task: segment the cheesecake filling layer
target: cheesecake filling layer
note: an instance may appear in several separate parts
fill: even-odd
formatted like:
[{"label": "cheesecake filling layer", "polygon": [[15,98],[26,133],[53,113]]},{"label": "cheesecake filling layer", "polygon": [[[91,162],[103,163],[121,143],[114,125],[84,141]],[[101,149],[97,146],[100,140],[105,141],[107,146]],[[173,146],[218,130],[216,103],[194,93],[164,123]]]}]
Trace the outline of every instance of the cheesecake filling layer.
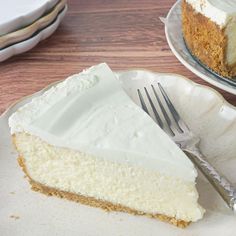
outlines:
[{"label": "cheesecake filling layer", "polygon": [[157,171],[152,171],[136,166],[132,166],[127,163],[119,163],[100,159],[80,152],[58,147],[52,146],[43,141],[39,138],[25,133],[19,133],[15,135],[14,140],[20,155],[24,158],[27,173],[33,180],[43,185],[64,191],[82,195],[117,204],[142,212],[154,215],[161,214],[188,222],[193,222],[199,220],[202,216],[204,211],[197,202],[198,196],[194,183],[185,181],[172,176],[164,175]]},{"label": "cheesecake filling layer", "polygon": [[234,73],[236,76],[236,17],[234,17],[227,25],[225,32],[227,36],[227,45],[226,54],[226,58],[228,65],[232,67],[234,69]]}]

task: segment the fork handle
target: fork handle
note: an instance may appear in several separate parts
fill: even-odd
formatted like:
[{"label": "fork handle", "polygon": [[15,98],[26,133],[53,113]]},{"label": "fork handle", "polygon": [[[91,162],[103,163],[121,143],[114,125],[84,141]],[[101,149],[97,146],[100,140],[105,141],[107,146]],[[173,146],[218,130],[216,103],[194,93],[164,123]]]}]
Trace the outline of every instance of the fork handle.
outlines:
[{"label": "fork handle", "polygon": [[199,169],[213,186],[215,189],[221,196],[227,204],[232,210],[236,212],[236,189],[233,185],[214,168],[200,152],[199,150],[189,151],[191,150],[184,150],[184,151],[191,160]]}]

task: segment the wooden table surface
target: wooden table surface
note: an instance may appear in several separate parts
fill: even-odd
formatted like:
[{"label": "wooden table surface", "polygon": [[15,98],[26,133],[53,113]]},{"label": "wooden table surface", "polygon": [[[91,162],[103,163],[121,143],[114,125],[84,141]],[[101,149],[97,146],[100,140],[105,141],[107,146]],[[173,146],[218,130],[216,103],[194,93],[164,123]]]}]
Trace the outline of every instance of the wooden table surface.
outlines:
[{"label": "wooden table surface", "polygon": [[[175,57],[170,50],[167,44],[164,32],[164,25],[159,19],[160,16],[165,16],[175,0],[72,0],[68,0],[69,8],[68,12],[58,30],[48,39],[42,42],[29,52],[14,57],[0,64],[0,113],[2,113],[9,105],[23,96],[31,94],[41,89],[52,82],[63,79],[72,74],[80,72],[83,69],[101,62],[106,62],[115,70],[131,68],[144,68],[159,72],[167,72],[178,73],[186,76],[196,82],[202,84],[210,85],[199,78],[185,68]],[[216,88],[231,104],[236,105],[236,96],[223,91]]]}]

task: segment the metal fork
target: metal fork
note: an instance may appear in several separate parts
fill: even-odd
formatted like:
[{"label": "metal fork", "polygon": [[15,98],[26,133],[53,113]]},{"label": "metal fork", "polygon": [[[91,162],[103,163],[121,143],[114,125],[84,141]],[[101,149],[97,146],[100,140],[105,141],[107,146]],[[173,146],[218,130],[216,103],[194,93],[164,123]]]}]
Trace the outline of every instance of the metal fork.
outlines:
[{"label": "metal fork", "polygon": [[[224,177],[210,164],[200,151],[199,146],[200,138],[196,137],[191,131],[182,119],[167,95],[160,83],[157,84],[161,93],[168,108],[169,112],[172,116],[172,120],[165,108],[153,84],[149,87],[151,88],[147,87],[137,89],[138,96],[142,107],[145,112],[150,116],[150,109],[151,109],[158,124],[164,131],[166,131],[164,123],[162,120],[157,108],[155,106],[155,101],[151,98],[153,97],[156,99],[162,113],[163,117],[166,122],[170,133],[169,135],[174,142],[185,152],[192,162],[193,162],[209,181],[231,209],[236,212],[236,188]],[[149,103],[149,111],[148,109],[148,105],[145,101],[145,95]],[[151,96],[152,93],[155,96]]]}]

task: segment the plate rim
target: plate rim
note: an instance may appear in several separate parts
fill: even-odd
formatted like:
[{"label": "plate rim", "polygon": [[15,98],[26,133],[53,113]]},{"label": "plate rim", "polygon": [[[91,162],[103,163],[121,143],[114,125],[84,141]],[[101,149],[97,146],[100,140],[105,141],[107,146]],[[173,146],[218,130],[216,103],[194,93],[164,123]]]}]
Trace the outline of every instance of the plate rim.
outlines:
[{"label": "plate rim", "polygon": [[[200,78],[209,83],[221,89],[234,95],[236,95],[236,88],[234,88],[231,86],[227,84],[225,84],[219,81],[215,81],[203,74],[199,71],[190,65],[177,51],[173,45],[171,40],[170,38],[168,25],[171,15],[181,3],[183,1],[181,0],[177,0],[173,5],[169,11],[166,17],[165,24],[165,33],[167,41],[168,44],[172,52],[179,61],[189,70]],[[212,75],[216,77],[216,76],[212,74]]]},{"label": "plate rim", "polygon": [[[210,90],[214,95],[215,96],[219,98],[221,102],[221,107],[224,106],[230,107],[232,109],[236,112],[236,106],[233,105],[228,102],[219,92],[212,88],[206,85],[199,84],[191,80],[185,76],[175,73],[169,73],[157,72],[146,69],[138,68],[129,68],[131,69],[119,70],[115,70],[113,71],[115,75],[125,73],[134,72],[142,72],[151,73],[159,76],[163,75],[177,77],[180,79],[187,81],[191,86],[196,87],[196,86],[201,87],[206,90]],[[0,118],[7,116],[10,111],[11,110],[21,102],[32,97],[32,98],[38,95],[38,96],[52,87],[61,82],[65,80],[66,79],[62,79],[51,83],[42,89],[33,93],[22,97],[14,102],[2,112],[4,113],[0,114]]]}]

